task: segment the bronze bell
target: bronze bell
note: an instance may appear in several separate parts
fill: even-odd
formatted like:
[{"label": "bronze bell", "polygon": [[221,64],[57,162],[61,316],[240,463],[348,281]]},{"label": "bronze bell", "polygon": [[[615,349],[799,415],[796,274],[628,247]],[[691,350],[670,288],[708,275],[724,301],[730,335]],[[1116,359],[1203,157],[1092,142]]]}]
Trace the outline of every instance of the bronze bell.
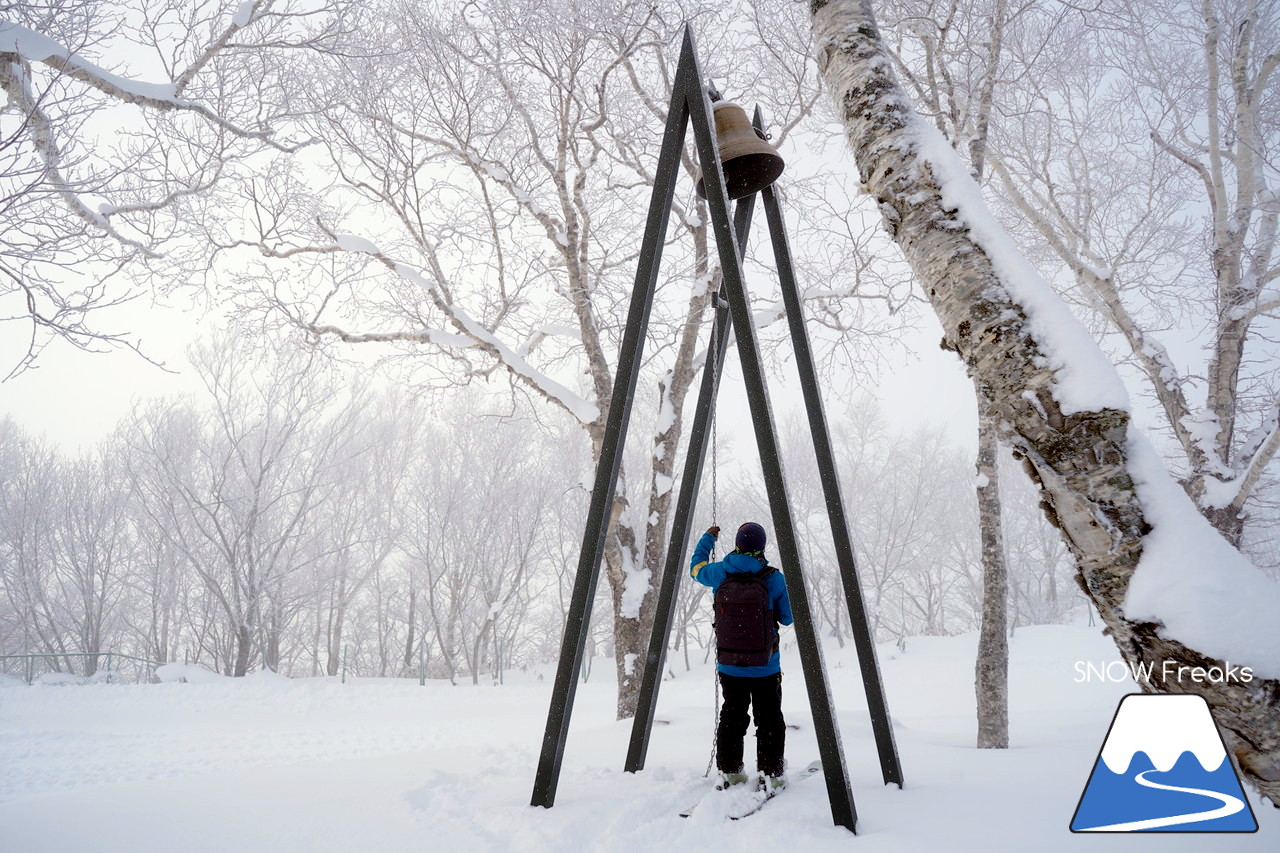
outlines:
[{"label": "bronze bell", "polygon": [[[727,191],[729,199],[738,199],[755,193],[770,185],[782,174],[785,165],[783,159],[760,131],[753,127],[743,107],[733,102],[719,101],[713,105],[715,133]],[[699,172],[696,185],[697,194],[705,199],[706,193],[703,178]]]}]

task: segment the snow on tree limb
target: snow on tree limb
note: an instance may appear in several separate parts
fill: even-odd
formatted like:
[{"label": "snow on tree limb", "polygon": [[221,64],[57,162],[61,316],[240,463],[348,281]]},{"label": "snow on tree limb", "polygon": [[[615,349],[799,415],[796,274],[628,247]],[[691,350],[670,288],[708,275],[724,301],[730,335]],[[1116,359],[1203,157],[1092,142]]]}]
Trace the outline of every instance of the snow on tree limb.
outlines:
[{"label": "snow on tree limb", "polygon": [[81,81],[109,95],[129,102],[152,106],[163,103],[167,109],[178,106],[173,83],[151,83],[134,80],[114,74],[87,60],[54,39],[16,23],[5,21],[0,23],[0,53],[12,54],[28,62],[43,64],[60,73]]},{"label": "snow on tree limb", "polygon": [[[934,308],[945,332],[943,346],[958,353],[1031,477],[1042,489],[1045,513],[1062,532],[1077,561],[1081,586],[1097,608],[1120,652],[1131,662],[1212,664],[1242,652],[1263,676],[1250,683],[1185,683],[1157,678],[1143,688],[1163,692],[1196,691],[1208,700],[1242,769],[1265,795],[1280,803],[1280,721],[1273,710],[1280,684],[1280,630],[1274,626],[1280,591],[1214,532],[1198,513],[1180,511],[1189,505],[1137,433],[1130,426],[1126,398],[1115,371],[1046,285],[1025,275],[1020,254],[987,213],[981,195],[951,148],[912,110],[893,73],[868,0],[810,0],[819,68],[833,96],[866,191],[876,197],[889,228]],[[1210,589],[1214,599],[1204,603],[1196,596]]]},{"label": "snow on tree limb", "polygon": [[[1044,206],[1026,198],[998,156],[989,159],[993,171],[1001,178],[1003,188],[1018,209],[1045,239],[1064,264],[1100,298],[1112,323],[1121,333],[1150,382],[1176,436],[1197,471],[1212,469],[1217,461],[1205,436],[1194,429],[1192,411],[1183,391],[1183,379],[1165,347],[1155,338],[1145,333],[1122,301],[1110,271],[1100,269],[1079,254],[1079,246],[1069,245],[1042,213]],[[1217,471],[1224,476],[1228,473],[1226,468],[1217,463]]]},{"label": "snow on tree limb", "polygon": [[250,130],[236,125],[201,103],[178,97],[178,83],[153,83],[135,80],[112,73],[80,56],[55,40],[15,23],[5,21],[0,23],[0,60],[20,61],[45,65],[59,74],[76,80],[120,101],[160,111],[184,111],[193,113],[237,136],[258,140],[280,151],[289,153],[311,144],[313,139],[289,146],[273,140],[274,131],[270,129]]},{"label": "snow on tree limb", "polygon": [[320,324],[310,324],[305,329],[318,337],[331,336],[348,343],[422,343],[445,347],[462,348],[475,347],[476,343],[468,337],[432,329],[389,332],[353,333],[334,325]]},{"label": "snow on tree limb", "polygon": [[53,186],[70,212],[93,227],[151,258],[160,257],[152,249],[119,233],[111,224],[107,216],[88,207],[65,176],[63,168],[64,156],[56,140],[52,121],[40,105],[39,99],[32,90],[27,66],[13,54],[3,51],[5,28],[16,26],[0,22],[0,86],[9,98],[9,103],[15,106],[25,115],[31,141],[44,166],[46,180]]},{"label": "snow on tree limb", "polygon": [[1280,400],[1276,400],[1270,409],[1263,423],[1244,443],[1241,454],[1244,465],[1239,476],[1221,484],[1216,501],[1211,494],[1209,501],[1212,506],[1232,508],[1238,512],[1242,510],[1246,501],[1254,491],[1267,467],[1280,451]]},{"label": "snow on tree limb", "polygon": [[230,23],[216,40],[180,74],[174,79],[173,90],[175,95],[181,95],[194,78],[218,52],[226,47],[232,36],[252,23],[260,13],[269,9],[275,0],[244,0],[236,10]]},{"label": "snow on tree limb", "polygon": [[1257,676],[1280,681],[1280,622],[1274,616],[1280,609],[1280,586],[1261,573],[1221,536],[1214,534],[1189,498],[1169,476],[1153,447],[1136,429],[1131,427],[1126,459],[1144,515],[1152,529],[1143,538],[1142,553],[1124,599],[1124,618],[1133,622],[1149,622],[1164,625],[1160,633],[1221,660],[1248,662]]},{"label": "snow on tree limb", "polygon": [[[347,332],[336,327],[313,325],[309,327],[314,334],[333,334],[348,342],[397,341],[415,341],[454,347],[467,346],[479,348],[493,357],[514,376],[540,395],[567,411],[585,425],[594,423],[600,416],[600,408],[535,368],[516,350],[506,344],[495,334],[471,317],[456,302],[443,299],[437,282],[412,267],[389,257],[370,241],[357,235],[331,234],[338,249],[369,255],[400,277],[419,285],[432,296],[435,305],[459,332],[454,334],[431,330],[404,332],[359,334]],[[432,255],[429,262],[436,277],[442,277],[443,273]]]}]

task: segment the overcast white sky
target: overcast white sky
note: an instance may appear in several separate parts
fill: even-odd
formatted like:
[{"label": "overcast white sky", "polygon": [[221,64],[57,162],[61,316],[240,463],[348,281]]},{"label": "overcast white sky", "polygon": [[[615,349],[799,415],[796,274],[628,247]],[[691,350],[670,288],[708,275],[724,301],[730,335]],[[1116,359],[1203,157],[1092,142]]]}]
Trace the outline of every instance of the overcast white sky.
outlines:
[{"label": "overcast white sky", "polygon": [[[58,342],[44,351],[33,369],[0,384],[0,416],[9,415],[31,433],[41,433],[67,451],[92,444],[105,436],[128,411],[132,398],[176,394],[192,387],[192,379],[182,373],[168,373],[128,350],[120,349],[99,353],[85,353]],[[187,371],[185,348],[200,331],[198,315],[171,307],[156,306],[144,299],[93,320],[103,329],[126,330],[138,336],[147,355],[176,371]],[[0,340],[0,364],[6,373],[17,360],[27,341],[19,333],[19,323],[11,322]]]}]

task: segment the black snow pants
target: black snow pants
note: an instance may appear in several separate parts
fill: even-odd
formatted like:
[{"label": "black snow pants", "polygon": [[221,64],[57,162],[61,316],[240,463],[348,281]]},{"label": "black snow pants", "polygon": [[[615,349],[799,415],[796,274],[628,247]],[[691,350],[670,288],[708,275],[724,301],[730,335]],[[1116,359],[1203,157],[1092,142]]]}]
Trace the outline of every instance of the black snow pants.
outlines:
[{"label": "black snow pants", "polygon": [[719,673],[723,699],[716,739],[717,767],[722,773],[742,772],[743,766],[744,738],[748,727],[748,706],[752,710],[756,727],[758,771],[771,776],[781,775],[784,769],[785,723],[781,708],[781,673],[762,677],[741,677]]}]

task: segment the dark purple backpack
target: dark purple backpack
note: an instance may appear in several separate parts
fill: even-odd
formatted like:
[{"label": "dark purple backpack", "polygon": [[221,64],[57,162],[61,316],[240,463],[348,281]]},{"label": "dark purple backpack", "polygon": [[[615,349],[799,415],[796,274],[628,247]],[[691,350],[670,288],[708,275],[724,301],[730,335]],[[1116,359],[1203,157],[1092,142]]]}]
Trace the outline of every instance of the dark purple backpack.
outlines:
[{"label": "dark purple backpack", "polygon": [[717,589],[714,596],[715,627],[718,663],[736,666],[763,666],[768,664],[773,653],[777,650],[776,621],[766,578],[777,569],[767,566],[756,572],[728,573]]}]

